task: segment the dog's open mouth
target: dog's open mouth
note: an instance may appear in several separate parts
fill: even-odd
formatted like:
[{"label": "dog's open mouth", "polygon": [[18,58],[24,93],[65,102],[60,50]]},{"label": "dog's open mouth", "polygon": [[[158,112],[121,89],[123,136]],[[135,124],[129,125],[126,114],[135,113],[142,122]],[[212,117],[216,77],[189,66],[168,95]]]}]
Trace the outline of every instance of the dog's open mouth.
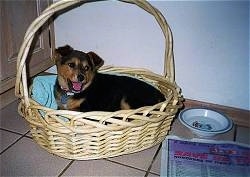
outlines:
[{"label": "dog's open mouth", "polygon": [[83,85],[83,83],[81,82],[77,82],[69,81],[69,85],[72,91],[72,92],[77,93],[81,92]]}]

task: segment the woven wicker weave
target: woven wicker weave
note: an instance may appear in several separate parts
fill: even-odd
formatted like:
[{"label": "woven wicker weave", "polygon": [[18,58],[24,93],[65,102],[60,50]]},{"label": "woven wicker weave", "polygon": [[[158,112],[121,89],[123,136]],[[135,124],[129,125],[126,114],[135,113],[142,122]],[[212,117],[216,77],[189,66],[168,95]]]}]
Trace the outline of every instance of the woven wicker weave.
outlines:
[{"label": "woven wicker weave", "polygon": [[[163,76],[154,73],[144,69],[131,68],[103,67],[100,72],[125,74],[139,78],[159,88],[166,98],[164,102],[151,106],[142,107],[135,110],[122,110],[114,112],[79,112],[64,110],[54,110],[40,105],[30,98],[27,82],[26,63],[26,59],[30,49],[34,37],[39,28],[52,18],[49,18],[56,13],[69,7],[77,7],[74,5],[84,5],[84,3],[90,1],[75,1],[63,0],[55,3],[49,7],[36,19],[33,22],[28,29],[18,55],[16,83],[16,96],[21,99],[19,106],[19,113],[29,122],[33,138],[38,144],[49,152],[65,158],[83,160],[105,158],[136,152],[146,149],[162,142],[170,129],[171,123],[182,103],[180,91],[174,80],[174,67],[172,45],[172,35],[169,27],[163,15],[146,1],[142,0],[126,0],[122,2],[135,4],[154,16],[163,31],[166,43],[164,63],[164,72]],[[62,117],[70,120],[66,122]]]}]

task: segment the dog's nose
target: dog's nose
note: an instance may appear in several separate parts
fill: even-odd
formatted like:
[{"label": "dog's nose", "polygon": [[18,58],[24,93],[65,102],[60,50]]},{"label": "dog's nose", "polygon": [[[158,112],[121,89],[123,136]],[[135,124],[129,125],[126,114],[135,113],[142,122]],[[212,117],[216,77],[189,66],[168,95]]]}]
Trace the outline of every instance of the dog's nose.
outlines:
[{"label": "dog's nose", "polygon": [[85,75],[81,75],[81,74],[77,76],[78,81],[81,82],[83,81],[85,77],[83,76]]}]

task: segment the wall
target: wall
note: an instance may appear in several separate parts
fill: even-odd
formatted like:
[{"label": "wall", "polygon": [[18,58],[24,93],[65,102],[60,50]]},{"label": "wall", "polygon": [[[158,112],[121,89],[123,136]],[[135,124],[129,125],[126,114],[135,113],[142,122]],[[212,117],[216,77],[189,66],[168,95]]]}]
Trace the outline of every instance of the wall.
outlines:
[{"label": "wall", "polygon": [[[249,23],[249,1],[226,1],[222,2],[210,1],[194,1],[190,2],[184,1],[152,1],[151,3],[163,13],[167,20],[173,32],[176,75],[176,81],[182,89],[184,97],[197,100],[203,101],[250,110],[249,99]],[[144,67],[161,74],[163,70],[164,39],[160,29],[152,16],[133,5],[113,1],[109,2],[104,2],[90,3],[70,11],[58,17],[55,21],[56,46],[68,44],[79,50],[88,51],[93,50],[105,59],[106,64],[121,66]]]}]

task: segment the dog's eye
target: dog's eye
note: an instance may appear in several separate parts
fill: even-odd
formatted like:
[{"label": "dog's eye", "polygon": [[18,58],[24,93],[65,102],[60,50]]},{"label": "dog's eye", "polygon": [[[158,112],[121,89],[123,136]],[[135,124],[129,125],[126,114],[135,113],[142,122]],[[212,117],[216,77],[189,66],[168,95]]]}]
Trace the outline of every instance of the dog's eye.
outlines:
[{"label": "dog's eye", "polygon": [[85,66],[84,69],[84,71],[88,71],[89,70],[89,66]]},{"label": "dog's eye", "polygon": [[74,68],[75,67],[75,63],[68,63],[68,65],[70,68]]}]

